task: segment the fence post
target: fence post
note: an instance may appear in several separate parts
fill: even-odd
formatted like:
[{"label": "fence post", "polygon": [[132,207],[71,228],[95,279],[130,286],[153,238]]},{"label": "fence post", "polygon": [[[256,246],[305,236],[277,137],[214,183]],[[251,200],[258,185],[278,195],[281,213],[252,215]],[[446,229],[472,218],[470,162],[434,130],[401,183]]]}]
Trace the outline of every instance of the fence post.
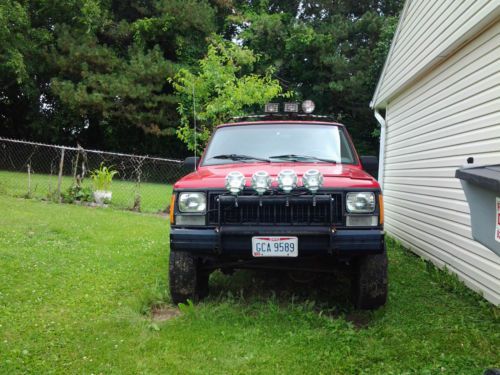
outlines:
[{"label": "fence post", "polygon": [[28,198],[31,198],[31,165],[29,162],[27,166],[28,172]]},{"label": "fence post", "polygon": [[61,198],[61,192],[62,176],[63,172],[64,162],[65,149],[63,147],[61,150],[61,156],[59,166],[58,180],[57,191],[57,198],[59,202]]},{"label": "fence post", "polygon": [[77,177],[77,173],[79,160],[80,150],[78,146],[78,150],[76,156],[76,160],[73,167],[74,167],[73,175],[73,179],[77,185],[79,185]]}]

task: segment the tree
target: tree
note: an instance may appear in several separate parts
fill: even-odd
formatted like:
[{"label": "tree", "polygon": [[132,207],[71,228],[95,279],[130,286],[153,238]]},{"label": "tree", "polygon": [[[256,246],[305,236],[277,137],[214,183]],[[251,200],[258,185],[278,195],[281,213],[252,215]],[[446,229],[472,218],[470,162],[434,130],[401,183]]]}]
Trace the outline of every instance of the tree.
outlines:
[{"label": "tree", "polygon": [[[253,107],[263,105],[279,95],[289,96],[289,93],[282,94],[282,89],[278,81],[272,78],[272,69],[267,69],[263,76],[251,73],[254,65],[259,59],[249,48],[239,46],[234,43],[215,38],[209,46],[207,55],[199,63],[199,73],[193,73],[187,69],[181,69],[171,81],[179,97],[178,111],[181,117],[181,125],[177,131],[178,137],[187,144],[190,150],[195,150],[195,143],[201,151],[212,133],[214,126],[229,121],[231,117],[243,115]],[[196,112],[196,120],[199,125],[196,138],[193,126],[193,112],[194,108]]]},{"label": "tree", "polygon": [[76,135],[89,137],[92,144],[101,148],[100,139],[106,140],[109,147],[132,151],[130,145],[137,145],[145,134],[165,142],[173,136],[178,122],[177,99],[164,78],[174,76],[177,69],[188,66],[201,57],[206,49],[205,38],[215,30],[214,11],[206,1],[192,0],[178,0],[146,2],[133,1],[114,2],[109,5],[93,0],[88,0],[81,6],[80,27],[60,25],[56,46],[52,51],[53,60],[59,71],[51,81],[51,88],[58,101],[72,112],[80,116],[80,120],[67,125]]},{"label": "tree", "polygon": [[177,101],[172,88],[165,80],[166,76],[173,77],[177,69],[192,66],[206,53],[207,37],[218,30],[216,12],[225,6],[214,7],[208,0],[156,0],[152,1],[132,0],[72,0],[62,1],[36,0],[24,1],[6,0],[0,4],[0,134],[49,142],[68,143],[78,142],[88,146],[126,151],[169,154],[173,156],[186,152],[175,136],[175,129],[178,123]]},{"label": "tree", "polygon": [[262,56],[256,69],[264,69],[271,64],[276,67],[275,76],[288,89],[295,91],[301,99],[314,99],[318,113],[332,114],[348,126],[358,149],[362,152],[375,153],[378,148],[378,140],[371,135],[377,126],[369,106],[392,35],[397,14],[403,2],[399,0],[364,0],[360,1],[346,0],[295,1],[285,2],[274,0],[238,0],[237,10],[231,18],[233,22],[239,25],[238,40]]},{"label": "tree", "polygon": [[[368,106],[392,37],[403,0],[319,0],[315,1],[245,0],[3,0],[0,4],[0,135],[67,144],[79,142],[90,147],[183,157],[188,151],[174,134],[184,134],[185,139],[191,137],[186,131],[192,105],[188,88],[193,75],[201,106],[202,142],[214,124],[227,118],[228,113],[236,115],[255,110],[253,106],[264,101],[259,91],[265,87],[275,87],[277,79],[284,90],[296,93],[296,99],[314,99],[318,113],[334,114],[349,127],[359,150],[372,153],[377,149],[377,141],[372,134],[377,125]],[[211,59],[204,62],[223,69],[219,73],[228,74],[230,83],[219,88],[214,74],[204,73],[199,61],[206,55],[213,33],[222,37],[212,46]],[[164,77],[173,78],[178,73],[186,82],[174,81],[186,88],[185,92],[175,90]],[[257,99],[254,104],[240,85],[240,81],[256,90]],[[243,96],[237,100],[241,107],[233,107],[225,93],[233,92]],[[217,100],[204,95],[203,89],[216,94]],[[204,74],[209,81],[204,85],[196,82]],[[228,41],[236,42],[241,48],[232,50]],[[210,101],[212,107],[202,107]]]}]

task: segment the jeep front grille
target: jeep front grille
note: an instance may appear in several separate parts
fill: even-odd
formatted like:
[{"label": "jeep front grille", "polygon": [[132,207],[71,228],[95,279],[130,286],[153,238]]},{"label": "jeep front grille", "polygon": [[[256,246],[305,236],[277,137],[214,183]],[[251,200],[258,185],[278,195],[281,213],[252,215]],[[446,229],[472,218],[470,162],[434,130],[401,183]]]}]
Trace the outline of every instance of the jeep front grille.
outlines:
[{"label": "jeep front grille", "polygon": [[305,194],[293,196],[279,195],[267,195],[260,197],[253,195],[242,195],[237,198],[226,193],[210,192],[208,198],[208,224],[213,225],[299,225],[343,225],[343,216],[342,193],[320,193],[314,197],[309,194]]}]

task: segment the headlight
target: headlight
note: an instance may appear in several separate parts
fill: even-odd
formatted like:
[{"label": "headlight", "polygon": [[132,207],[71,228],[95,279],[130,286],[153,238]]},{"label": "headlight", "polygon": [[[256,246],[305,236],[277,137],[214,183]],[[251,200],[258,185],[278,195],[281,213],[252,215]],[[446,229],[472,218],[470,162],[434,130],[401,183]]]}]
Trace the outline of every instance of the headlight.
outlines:
[{"label": "headlight", "polygon": [[278,179],[278,184],[281,189],[286,193],[288,193],[297,186],[297,179],[298,181],[297,174],[292,170],[283,170],[279,172]]},{"label": "headlight", "polygon": [[205,193],[199,192],[186,192],[179,194],[178,205],[180,212],[191,213],[204,213],[206,209],[206,198]]},{"label": "headlight", "polygon": [[305,187],[312,193],[315,194],[322,185],[323,183],[323,177],[321,173],[317,170],[316,169],[312,169],[305,172],[302,178],[304,186]]},{"label": "headlight", "polygon": [[347,211],[351,213],[370,213],[374,212],[375,208],[375,194],[372,192],[352,192],[347,194],[346,203]]},{"label": "headlight", "polygon": [[245,185],[245,178],[243,174],[238,171],[234,171],[229,173],[226,177],[226,189],[231,193],[235,195],[239,193],[244,189]]},{"label": "headlight", "polygon": [[251,184],[253,189],[260,195],[264,194],[270,188],[271,184],[271,179],[269,175],[266,171],[258,171],[253,174]]}]

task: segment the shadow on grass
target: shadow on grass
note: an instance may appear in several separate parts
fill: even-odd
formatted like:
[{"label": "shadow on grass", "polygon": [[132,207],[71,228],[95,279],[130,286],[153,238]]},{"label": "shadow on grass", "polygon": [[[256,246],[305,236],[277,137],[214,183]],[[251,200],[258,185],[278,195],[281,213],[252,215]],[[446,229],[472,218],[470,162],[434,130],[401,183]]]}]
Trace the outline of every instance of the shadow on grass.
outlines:
[{"label": "shadow on grass", "polygon": [[239,270],[231,275],[225,275],[218,271],[212,274],[210,278],[210,296],[204,301],[218,303],[229,300],[243,305],[247,304],[264,303],[271,300],[283,308],[299,305],[307,305],[320,315],[330,317],[334,319],[343,317],[357,328],[367,327],[372,321],[373,314],[369,311],[356,310],[351,303],[351,275],[349,266],[338,266],[332,274],[297,273],[291,274],[285,271]]}]

